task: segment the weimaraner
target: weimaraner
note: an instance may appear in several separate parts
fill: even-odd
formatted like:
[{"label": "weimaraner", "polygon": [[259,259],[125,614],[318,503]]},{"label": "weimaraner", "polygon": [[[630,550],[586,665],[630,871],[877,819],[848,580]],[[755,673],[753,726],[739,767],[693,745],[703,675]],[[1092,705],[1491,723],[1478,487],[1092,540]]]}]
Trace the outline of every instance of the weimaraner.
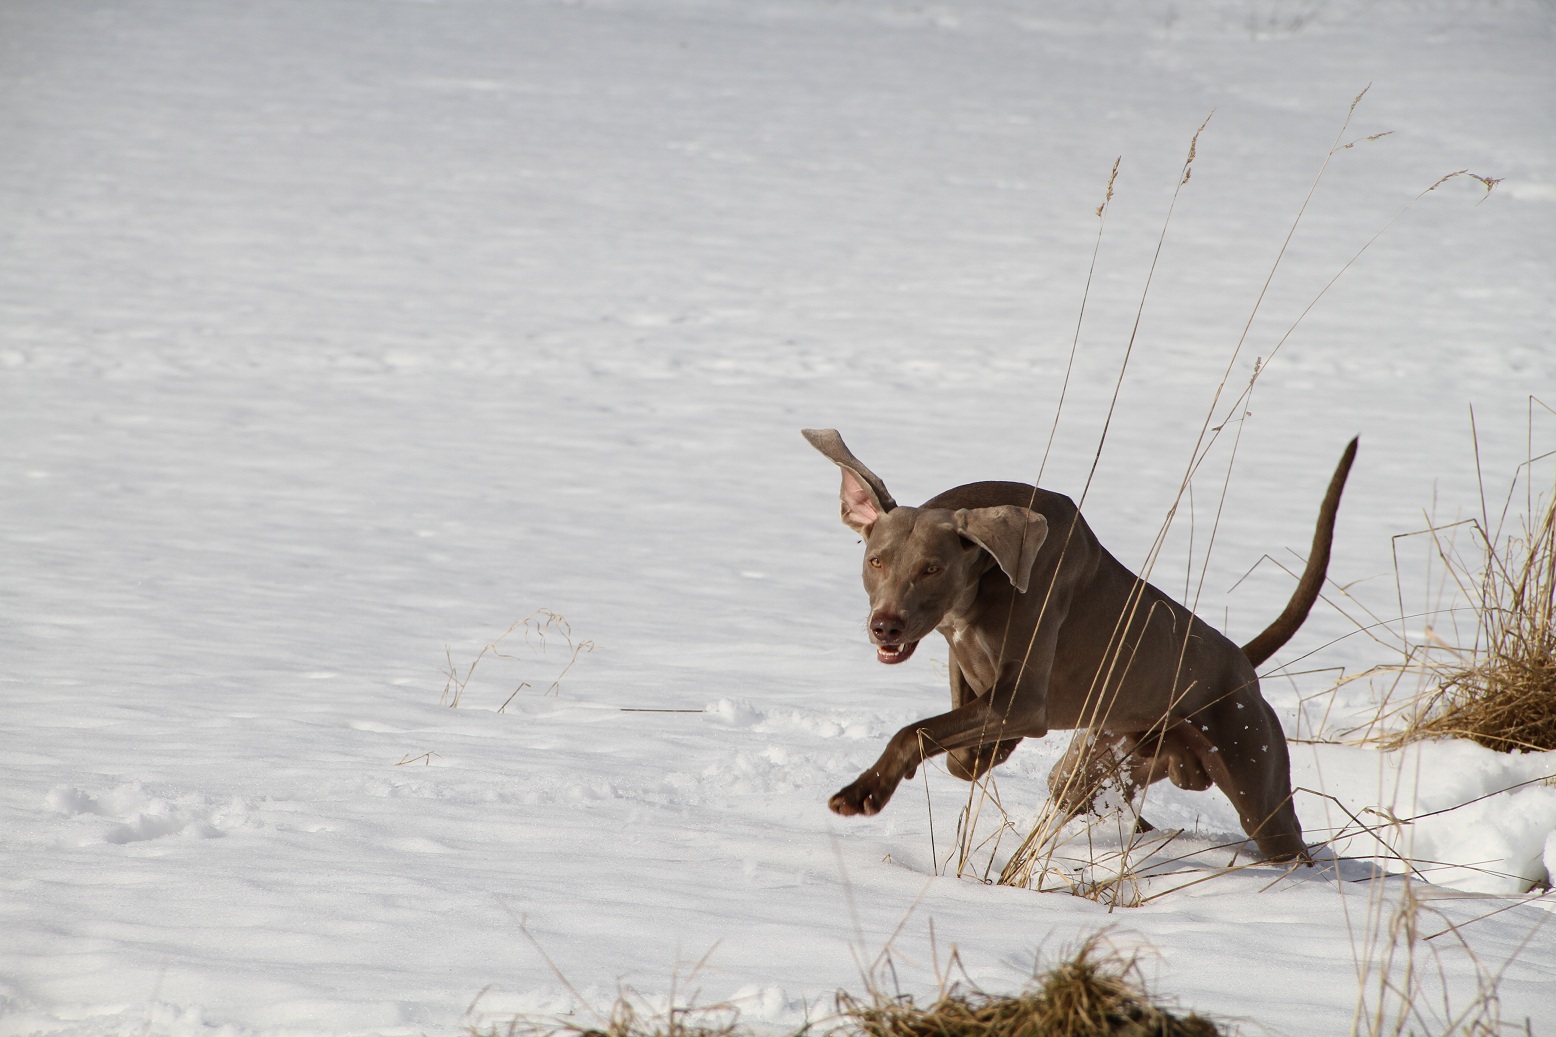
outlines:
[{"label": "weimaraner", "polygon": [[911,656],[920,640],[937,629],[948,641],[952,709],[898,730],[874,765],[828,801],[839,815],[876,814],[925,758],[946,752],[951,773],[971,781],[1006,759],[1023,737],[1041,737],[1051,729],[1078,729],[1071,745],[1048,779],[1053,799],[1071,815],[1096,808],[1103,788],[1116,783],[1128,798],[1164,776],[1185,790],[1222,789],[1264,858],[1283,861],[1307,856],[1299,821],[1292,803],[1287,745],[1279,722],[1260,692],[1255,668],[1286,643],[1304,621],[1325,580],[1338,504],[1358,443],[1348,444],[1324,497],[1308,562],[1289,604],[1272,624],[1242,649],[1157,588],[1131,572],[1103,548],[1069,497],[1016,482],[977,482],[950,489],[917,507],[898,507],[881,480],[854,457],[835,430],[804,430],[805,439],[842,469],[841,519],[865,539],[863,579],[870,601],[869,632],[880,662],[897,665]]}]

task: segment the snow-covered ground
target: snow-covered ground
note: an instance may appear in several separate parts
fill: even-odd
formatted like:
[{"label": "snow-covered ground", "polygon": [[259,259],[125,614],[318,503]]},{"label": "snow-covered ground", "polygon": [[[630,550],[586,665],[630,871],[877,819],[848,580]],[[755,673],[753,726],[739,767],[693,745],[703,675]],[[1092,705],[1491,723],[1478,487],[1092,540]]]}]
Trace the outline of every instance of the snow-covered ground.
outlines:
[{"label": "snow-covered ground", "polygon": [[[1128,910],[941,874],[965,787],[934,767],[873,820],[834,818],[824,806],[901,724],[944,708],[943,662],[881,668],[865,640],[856,542],[836,521],[836,471],[798,437],[801,426],[836,426],[905,503],[973,478],[1031,479],[1080,497],[1137,313],[1140,325],[1085,510],[1104,543],[1128,565],[1144,564],[1206,420],[1231,417],[1153,573],[1238,639],[1261,629],[1290,593],[1284,566],[1305,552],[1319,495],[1347,438],[1361,434],[1330,575],[1383,619],[1439,601],[1416,539],[1395,590],[1393,535],[1480,509],[1475,450],[1494,494],[1530,452],[1529,395],[1556,402],[1556,11],[1548,0],[1109,0],[1088,4],[1008,0],[445,0],[11,0],[0,11],[0,1034],[444,1034],[515,1011],[583,1012],[536,946],[598,1007],[624,984],[658,997],[713,947],[696,987],[774,1030],[816,1015],[889,942],[904,988],[927,993],[950,944],[988,989],[1016,988],[1041,958],[1106,925],[1165,993],[1259,1034],[1349,1033],[1370,916],[1403,892],[1364,862],[1226,874]],[[1504,1018],[1556,1027],[1549,898],[1519,893],[1556,869],[1556,788],[1532,780],[1556,771],[1556,758],[1439,744],[1403,752],[1297,744],[1299,810],[1315,842],[1368,808],[1431,817],[1390,835],[1432,881],[1428,929],[1455,1005],[1474,994],[1475,960],[1500,970]],[[1334,609],[1318,609],[1265,687],[1291,733],[1319,734],[1334,677],[1395,660]],[[1238,829],[1223,798],[1153,788],[1151,818],[1209,859]],[[1013,823],[1031,822],[1062,736],[1017,751],[998,786]],[[1283,240],[1359,92],[1371,83],[1328,166],[1232,363]],[[1043,461],[1100,226],[1101,244],[1054,451]],[[1192,135],[1211,111],[1142,305],[1140,297]],[[1330,279],[1345,270],[1267,365],[1246,408],[1231,401]],[[489,642],[530,616],[471,672],[456,709],[439,701]],[[1329,733],[1364,701],[1360,682],[1328,714]],[[1456,169],[1503,180],[1490,195],[1467,175],[1410,200]],[[1556,418],[1539,412],[1533,450],[1556,446]],[[1237,459],[1207,562],[1233,432]],[[1115,156],[1123,159],[1105,222],[1097,218]]]}]

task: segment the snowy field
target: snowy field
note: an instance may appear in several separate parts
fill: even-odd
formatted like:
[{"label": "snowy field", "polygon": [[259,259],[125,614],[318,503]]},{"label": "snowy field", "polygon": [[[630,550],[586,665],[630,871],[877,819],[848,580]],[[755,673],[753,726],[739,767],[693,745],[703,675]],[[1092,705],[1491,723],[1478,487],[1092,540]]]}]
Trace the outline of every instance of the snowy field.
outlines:
[{"label": "snowy field", "polygon": [[[1556,419],[1528,401],[1556,402],[1556,9],[1549,0],[963,0],[444,0],[10,0],[0,5],[0,925],[0,1035],[447,1035],[523,1012],[586,1014],[627,985],[654,999],[689,984],[774,1033],[820,1015],[888,943],[904,988],[925,995],[953,943],[975,982],[1011,991],[1044,959],[1103,926],[1143,959],[1152,986],[1249,1034],[1349,1034],[1370,916],[1403,895],[1398,862],[1245,868],[1126,909],[944,873],[965,786],[933,766],[874,819],[839,819],[824,807],[901,725],[945,708],[943,645],[899,669],[879,666],[866,639],[856,540],[836,520],[837,471],[799,438],[801,426],[834,427],[905,503],[975,478],[1035,479],[1078,498],[1103,543],[1133,568],[1145,563],[1208,417],[1225,425],[1152,575],[1242,641],[1284,604],[1324,486],[1346,439],[1361,435],[1329,575],[1384,620],[1443,602],[1418,540],[1404,542],[1397,592],[1393,535],[1480,511],[1476,450],[1494,498],[1526,456],[1556,446]],[[1556,868],[1556,786],[1556,754],[1503,757],[1464,743],[1400,752],[1302,742],[1293,762],[1300,816],[1315,843],[1369,807],[1424,819],[1391,835],[1424,874],[1433,975],[1428,1012],[1469,1002],[1480,965],[1500,972],[1503,1018],[1556,1033],[1556,931],[1542,887]],[[1365,681],[1330,701],[1334,680],[1397,657],[1322,604],[1265,681],[1289,734],[1331,737],[1367,708]],[[1238,826],[1220,794],[1153,788],[1147,814],[1217,865]],[[1065,735],[1021,747],[998,775],[1001,799],[1018,829],[1035,816]],[[1357,94],[1369,84],[1274,276],[1260,291]],[[1142,292],[1194,132],[1208,117],[1143,303]],[[1084,297],[1086,317],[1053,451],[1043,459]],[[1138,331],[1094,480],[1087,479],[1137,314]],[[1336,847],[1356,859],[1379,852],[1365,837]],[[1232,399],[1268,360],[1246,407]]]}]

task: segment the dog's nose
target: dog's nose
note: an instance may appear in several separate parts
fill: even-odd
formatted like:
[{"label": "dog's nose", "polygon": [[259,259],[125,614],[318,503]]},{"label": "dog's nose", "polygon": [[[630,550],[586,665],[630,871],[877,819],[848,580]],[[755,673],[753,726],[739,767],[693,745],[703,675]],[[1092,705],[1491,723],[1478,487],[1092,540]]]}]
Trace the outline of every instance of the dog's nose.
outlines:
[{"label": "dog's nose", "polygon": [[872,614],[870,621],[870,629],[878,644],[896,644],[901,642],[905,628],[905,622],[902,616],[882,610]]}]

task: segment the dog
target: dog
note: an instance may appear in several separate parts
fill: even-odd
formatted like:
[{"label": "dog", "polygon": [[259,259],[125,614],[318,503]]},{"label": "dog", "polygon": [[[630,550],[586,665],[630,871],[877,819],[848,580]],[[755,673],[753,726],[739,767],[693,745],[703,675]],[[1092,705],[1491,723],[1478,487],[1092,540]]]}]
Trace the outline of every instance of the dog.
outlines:
[{"label": "dog", "polygon": [[1308,562],[1290,602],[1270,626],[1242,648],[1121,563],[1103,547],[1069,497],[1017,482],[976,482],[949,489],[917,507],[898,507],[882,481],[851,453],[836,430],[805,429],[804,438],[841,469],[841,520],[864,539],[863,581],[870,601],[869,637],[882,664],[906,662],[922,639],[938,629],[948,642],[951,710],[901,728],[873,765],[829,800],[830,809],[843,816],[877,814],[924,759],[944,753],[950,773],[970,782],[1006,760],[1022,739],[1044,737],[1052,728],[1077,732],[1049,779],[1050,794],[1067,816],[1100,809],[1103,792],[1117,785],[1129,800],[1163,777],[1184,790],[1220,789],[1236,808],[1242,827],[1266,860],[1287,861],[1308,856],[1291,794],[1288,746],[1276,715],[1261,695],[1255,669],[1286,643],[1304,621],[1325,580],[1338,504],[1359,443],[1354,438],[1345,450],[1324,497]]}]

